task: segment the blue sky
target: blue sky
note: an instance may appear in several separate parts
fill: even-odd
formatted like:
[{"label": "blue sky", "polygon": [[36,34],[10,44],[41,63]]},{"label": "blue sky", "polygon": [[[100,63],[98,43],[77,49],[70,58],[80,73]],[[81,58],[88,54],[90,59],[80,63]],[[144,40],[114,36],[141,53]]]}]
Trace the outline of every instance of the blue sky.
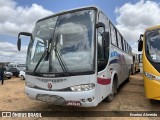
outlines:
[{"label": "blue sky", "polygon": [[[143,33],[147,27],[159,25],[160,21],[160,0],[109,0],[54,0],[5,0],[0,0],[0,61],[19,61],[24,62],[25,60],[27,47],[29,40],[22,40],[22,51],[18,53],[16,46],[18,33],[24,31],[31,32],[37,20],[42,18],[53,14],[58,12],[76,8],[79,7],[94,5],[99,7],[108,17],[114,24],[128,42],[131,46],[133,51],[137,53],[137,40],[139,39],[139,35]],[[19,57],[24,58],[19,60]],[[10,46],[10,49],[7,47]]]},{"label": "blue sky", "polygon": [[48,1],[44,0],[17,0],[18,4],[22,6],[30,6],[34,3],[36,3],[43,6],[46,9],[50,10],[54,12],[58,12],[64,10],[72,9],[74,8],[86,6],[93,5],[99,6],[109,17],[115,24],[115,20],[116,16],[114,12],[115,8],[118,7],[122,6],[123,4],[127,2],[134,3],[140,0],[111,0],[113,1],[105,0],[46,0]]}]

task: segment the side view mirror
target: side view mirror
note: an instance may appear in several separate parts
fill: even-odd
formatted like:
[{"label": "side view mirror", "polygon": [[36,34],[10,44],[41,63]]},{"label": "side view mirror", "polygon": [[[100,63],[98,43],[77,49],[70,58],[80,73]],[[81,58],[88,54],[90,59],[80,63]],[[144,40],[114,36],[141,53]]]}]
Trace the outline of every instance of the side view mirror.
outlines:
[{"label": "side view mirror", "polygon": [[20,36],[22,35],[26,36],[30,36],[32,40],[33,36],[32,38],[32,33],[26,32],[20,32],[18,35],[17,48],[20,52],[21,48],[21,40]]},{"label": "side view mirror", "polygon": [[103,32],[102,35],[102,39],[104,43],[104,45],[105,47],[109,47],[109,32]]},{"label": "side view mirror", "polygon": [[138,41],[138,51],[142,51],[143,46],[143,42],[142,39],[143,35],[141,33],[140,38]]},{"label": "side view mirror", "polygon": [[141,40],[139,40],[138,45],[138,51],[142,51],[143,45],[143,41]]},{"label": "side view mirror", "polygon": [[18,38],[17,44],[17,48],[20,52],[21,48],[21,38]]},{"label": "side view mirror", "polygon": [[[104,51],[104,52],[105,53],[108,48],[110,43],[108,42],[110,41],[109,38],[109,32],[103,32],[102,35],[102,40],[104,47],[103,45],[104,49],[103,47]],[[107,56],[107,54],[104,54],[104,57],[105,59],[109,58]]]}]

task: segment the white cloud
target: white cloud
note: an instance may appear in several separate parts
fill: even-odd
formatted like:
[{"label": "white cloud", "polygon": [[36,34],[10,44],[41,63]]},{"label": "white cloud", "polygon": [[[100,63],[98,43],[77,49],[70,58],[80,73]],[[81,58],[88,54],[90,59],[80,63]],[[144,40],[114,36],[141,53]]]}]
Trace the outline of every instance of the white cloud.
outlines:
[{"label": "white cloud", "polygon": [[26,31],[31,32],[32,28],[33,29],[35,22],[39,19],[50,15],[54,13],[50,11],[45,9],[41,6],[33,3],[31,7],[26,6],[26,7],[19,6],[18,7],[16,2],[12,0],[0,0],[0,34],[11,35],[17,36],[18,33],[22,31]]},{"label": "white cloud", "polygon": [[0,62],[14,62],[25,63],[26,59],[27,46],[22,46],[22,50],[20,52],[17,50],[17,46],[13,44],[6,42],[0,42],[0,47],[1,45],[0,50],[0,59],[1,57]]},{"label": "white cloud", "polygon": [[125,39],[131,44],[132,44],[133,49],[136,53],[137,49],[137,43],[136,43],[139,38],[139,35],[144,33],[145,29],[148,27],[158,25],[160,24],[160,1],[159,3],[152,1],[146,1],[142,0],[134,4],[130,3],[126,3],[122,6],[118,8],[116,8],[115,12],[117,15],[117,20],[116,18],[117,23],[116,27],[118,28],[120,32],[124,35]]},{"label": "white cloud", "polygon": [[[19,32],[20,32],[24,31],[31,32],[34,26],[34,25],[37,20],[50,15],[54,13],[50,11],[45,9],[41,6],[36,4],[32,4],[32,6],[28,7],[30,6],[21,7],[23,6],[18,6],[16,2],[12,0],[0,0],[0,35],[15,36],[17,36]],[[22,46],[22,50],[19,52],[16,45],[6,42],[2,42],[2,40],[0,40],[0,62],[14,62],[25,63],[26,60],[26,56],[27,46]]]}]

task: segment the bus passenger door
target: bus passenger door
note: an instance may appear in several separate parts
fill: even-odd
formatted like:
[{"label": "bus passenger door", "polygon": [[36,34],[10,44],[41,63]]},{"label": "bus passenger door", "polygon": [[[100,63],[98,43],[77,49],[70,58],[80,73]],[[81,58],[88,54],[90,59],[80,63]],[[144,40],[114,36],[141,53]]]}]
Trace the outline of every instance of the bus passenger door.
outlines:
[{"label": "bus passenger door", "polygon": [[[110,88],[109,86],[111,82],[110,79],[109,68],[107,67],[109,56],[109,44],[110,46],[109,37],[109,22],[107,18],[103,15],[104,14],[100,12],[99,17],[99,24],[97,30],[97,68],[98,76],[97,74],[98,79],[97,77],[99,92],[99,97],[100,101],[106,97],[110,92]],[[104,82],[99,82],[99,80],[103,81]],[[108,83],[106,82],[108,79]]]}]

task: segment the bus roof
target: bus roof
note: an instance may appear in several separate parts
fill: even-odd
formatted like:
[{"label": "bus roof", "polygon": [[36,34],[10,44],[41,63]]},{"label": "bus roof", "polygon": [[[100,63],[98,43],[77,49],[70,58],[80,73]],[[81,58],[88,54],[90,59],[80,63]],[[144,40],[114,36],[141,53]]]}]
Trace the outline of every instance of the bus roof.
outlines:
[{"label": "bus roof", "polygon": [[89,9],[94,9],[100,11],[99,7],[95,6],[88,6],[84,7],[76,8],[73,9],[61,11],[52,15],[46,17],[38,20],[37,22],[47,19],[51,17],[52,17],[63,14],[69,13],[69,12],[82,10]]},{"label": "bus roof", "polygon": [[160,25],[156,25],[158,26],[153,26],[146,29],[146,31],[150,30],[154,30],[160,28]]}]

